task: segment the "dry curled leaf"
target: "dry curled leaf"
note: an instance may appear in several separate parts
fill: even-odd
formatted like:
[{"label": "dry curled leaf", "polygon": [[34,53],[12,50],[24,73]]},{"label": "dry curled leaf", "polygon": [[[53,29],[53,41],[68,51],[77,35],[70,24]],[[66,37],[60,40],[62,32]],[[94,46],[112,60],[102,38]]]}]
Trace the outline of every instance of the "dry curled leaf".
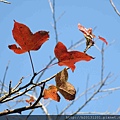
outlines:
[{"label": "dry curled leaf", "polygon": [[88,55],[85,53],[77,51],[69,51],[71,52],[67,51],[67,50],[66,46],[61,42],[58,42],[56,46],[55,47],[54,51],[55,55],[58,60],[58,65],[60,66],[64,66],[64,65],[69,67],[69,69],[70,67],[73,72],[75,68],[75,65],[73,65],[77,62],[82,61],[90,61],[91,59],[95,59],[93,57]]},{"label": "dry curled leaf", "polygon": [[75,99],[76,91],[73,85],[68,82],[67,83],[68,77],[68,73],[66,67],[65,69],[58,73],[55,78],[57,89],[58,87],[58,91],[62,94],[65,99],[70,100],[74,100]]},{"label": "dry curled leaf", "polygon": [[92,39],[96,37],[93,33],[92,35],[92,28],[88,28],[88,29],[83,26],[79,23],[78,24],[78,28],[87,38]]},{"label": "dry curled leaf", "polygon": [[56,87],[57,86],[52,85],[50,86],[49,87],[49,88],[44,90],[43,97],[45,99],[51,98],[51,99],[56,101],[59,102],[60,101],[60,97],[57,92],[58,91]]},{"label": "dry curled leaf", "polygon": [[[94,45],[94,43],[93,38],[97,37],[92,33],[92,28],[88,28],[88,29],[83,26],[79,23],[78,24],[78,29],[83,33],[86,40],[86,49],[83,51],[85,52],[90,48],[92,48],[90,47]],[[105,38],[104,38],[100,36],[98,36],[99,39],[106,43],[107,46],[108,43]]]},{"label": "dry curled leaf", "polygon": [[49,37],[49,32],[45,31],[39,31],[33,34],[29,28],[25,25],[21,23],[19,23],[14,20],[14,27],[12,31],[13,36],[16,42],[18,43],[19,47],[15,44],[10,45],[7,47],[15,52],[15,53],[20,54],[33,50],[37,50],[41,48],[39,47],[41,47],[43,43],[47,41]]}]

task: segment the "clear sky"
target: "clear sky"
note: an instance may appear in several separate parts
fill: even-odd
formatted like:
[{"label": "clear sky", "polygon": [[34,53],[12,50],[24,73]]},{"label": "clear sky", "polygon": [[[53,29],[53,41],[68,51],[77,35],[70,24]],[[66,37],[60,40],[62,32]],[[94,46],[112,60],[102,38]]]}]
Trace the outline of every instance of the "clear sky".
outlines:
[{"label": "clear sky", "polygon": [[[46,66],[50,59],[50,55],[53,59],[54,55],[54,48],[56,44],[54,30],[52,25],[53,23],[52,15],[48,0],[8,0],[13,4],[5,4],[0,1],[0,70],[0,80],[2,80],[6,66],[10,60],[9,67],[5,82],[7,86],[11,79],[13,87],[19,80],[23,76],[27,76],[23,83],[30,79],[30,74],[32,74],[32,71],[28,55],[27,53],[19,55],[15,54],[15,53],[8,49],[8,45],[15,43],[12,35],[12,31],[14,23],[13,20],[15,20],[21,23],[26,24],[30,28],[33,33],[41,30],[45,30],[50,32],[50,39],[43,45],[39,51],[32,52],[32,56],[36,72],[38,71]],[[113,75],[107,82],[113,81],[116,76],[120,74],[119,64],[120,58],[120,42],[119,38],[120,34],[119,27],[120,29],[120,17],[116,14],[109,1],[110,0],[79,0],[73,1],[65,0],[61,0],[56,2],[56,19],[58,19],[57,24],[58,37],[59,41],[63,42],[68,48],[72,44],[83,38],[83,34],[77,29],[77,24],[80,23],[87,28],[96,28],[93,33],[97,36],[99,35],[105,38],[110,45],[114,41],[112,45],[108,47],[104,45],[106,47],[104,59],[105,59],[104,64],[104,77],[106,77],[110,71]],[[89,62],[80,62],[76,64],[76,69],[73,74],[69,69],[69,81],[74,85],[76,89],[79,89],[78,95],[84,91],[86,87],[87,76],[89,75],[88,87],[99,82],[101,77],[101,53],[93,46],[87,53],[96,58]],[[119,93],[120,91],[116,91],[113,93],[108,95],[108,93],[99,93],[96,97],[104,96],[96,100],[91,101],[81,112],[103,112],[107,111],[111,112],[115,112],[120,105],[119,100],[120,98]],[[50,113],[56,114],[56,105],[58,108],[59,113],[66,105],[71,102],[67,101],[61,96],[61,102],[57,103],[58,102],[52,101],[47,107]],[[57,65],[47,70],[41,80],[51,76],[64,68]],[[65,113],[73,112],[85,102],[85,96],[83,96]],[[110,84],[106,85],[103,89],[115,87],[120,87],[120,78],[118,77],[115,81]],[[85,44],[82,45],[74,49],[75,50],[83,51],[85,47]],[[97,40],[96,45],[101,49],[103,41]],[[114,0],[114,2],[120,12],[120,1]],[[47,85],[55,84],[54,79]],[[36,110],[33,114],[43,114]],[[3,107],[0,107],[0,111],[7,108]],[[93,92],[93,91],[88,94],[88,98]],[[58,20],[62,13],[64,15]],[[24,114],[27,112],[23,112]]]}]

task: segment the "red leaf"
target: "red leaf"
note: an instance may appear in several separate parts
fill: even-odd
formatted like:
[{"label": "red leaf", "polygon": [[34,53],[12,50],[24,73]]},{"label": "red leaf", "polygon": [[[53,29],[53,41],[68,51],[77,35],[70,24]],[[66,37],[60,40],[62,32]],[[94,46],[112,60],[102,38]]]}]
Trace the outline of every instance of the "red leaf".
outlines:
[{"label": "red leaf", "polygon": [[26,102],[30,104],[33,102],[34,102],[34,97],[32,96],[31,95],[29,101],[27,98]]},{"label": "red leaf", "polygon": [[20,54],[27,52],[31,50],[37,50],[41,48],[39,47],[41,47],[43,43],[47,41],[49,37],[49,33],[48,35],[49,32],[45,31],[39,31],[33,34],[27,26],[23,24],[19,23],[15,21],[14,22],[14,27],[12,31],[13,35],[13,36],[15,40],[19,45],[21,47],[16,47],[18,46],[14,44],[12,45],[7,46],[9,47],[9,49],[13,50],[15,53]]},{"label": "red leaf", "polygon": [[100,36],[98,36],[99,39],[106,43],[107,46],[108,43],[105,38],[104,38]]},{"label": "red leaf", "polygon": [[56,46],[55,47],[54,51],[55,55],[58,60],[58,65],[60,66],[64,66],[64,65],[69,67],[69,69],[70,67],[73,72],[75,68],[75,64],[74,66],[75,63],[83,60],[86,61],[90,61],[91,59],[95,59],[93,57],[88,55],[85,53],[77,51],[72,51],[68,52],[66,47],[62,42],[58,42]]},{"label": "red leaf", "polygon": [[49,87],[49,88],[44,90],[44,96],[43,94],[44,99],[46,99],[51,98],[51,99],[56,101],[59,102],[60,101],[60,97],[57,92],[58,91],[56,87],[57,86],[52,85],[50,86]]}]

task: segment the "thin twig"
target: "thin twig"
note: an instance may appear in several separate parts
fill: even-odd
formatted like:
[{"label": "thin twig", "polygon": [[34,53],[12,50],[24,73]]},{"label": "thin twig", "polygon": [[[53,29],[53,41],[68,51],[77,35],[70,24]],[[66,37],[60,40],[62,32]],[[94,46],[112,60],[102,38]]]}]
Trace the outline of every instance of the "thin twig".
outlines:
[{"label": "thin twig", "polygon": [[10,81],[9,86],[9,95],[11,92],[12,86],[11,88],[12,81]]},{"label": "thin twig", "polygon": [[117,9],[112,0],[110,0],[110,2],[115,11],[118,15],[119,17],[120,15],[120,13]]},{"label": "thin twig", "polygon": [[27,106],[15,109],[11,110],[6,110],[2,112],[0,112],[0,116],[6,115],[14,113],[19,113],[20,115],[22,111],[30,110],[31,109],[40,108],[42,106],[39,105],[35,105],[37,106],[32,107],[34,106]]},{"label": "thin twig", "polygon": [[112,92],[118,90],[120,90],[120,87],[113,87],[115,88],[110,88],[102,90],[99,91],[101,92]]},{"label": "thin twig", "polygon": [[49,4],[52,14],[53,14],[53,6],[51,0],[48,0]]},{"label": "thin twig", "polygon": [[25,78],[23,77],[22,77],[17,84],[12,90],[13,91],[19,87],[22,82],[22,80]]},{"label": "thin twig", "polygon": [[6,98],[10,98],[8,97],[20,91],[21,90],[25,89],[26,88],[30,85],[31,85],[33,80],[36,76],[36,74],[34,74],[29,83],[28,83],[22,87],[18,88],[18,89],[13,91],[9,94],[10,93],[6,94],[0,98],[0,103],[4,102],[2,101],[5,100]]},{"label": "thin twig", "polygon": [[102,59],[101,62],[102,60],[101,67],[101,83],[102,81],[104,76],[103,72],[104,74],[104,42],[102,45],[101,55]]},{"label": "thin twig", "polygon": [[8,61],[8,63],[5,70],[4,76],[2,82],[2,86],[0,94],[0,98],[1,96],[2,91],[3,92],[4,85],[7,73],[9,66],[10,61],[9,63]]},{"label": "thin twig", "polygon": [[0,113],[0,116],[13,113],[20,113],[21,115],[21,112],[27,110],[36,108],[41,107],[43,106],[41,105],[37,105],[42,97],[43,92],[45,85],[45,84],[44,82],[42,88],[41,86],[41,91],[39,97],[38,98],[33,105],[19,108],[17,109],[11,110],[7,110]]},{"label": "thin twig", "polygon": [[69,106],[67,106],[63,109],[59,115],[62,115],[70,106],[74,104],[75,101],[76,101],[84,95],[87,94],[85,93],[91,90],[101,84],[101,82],[98,83],[93,85],[89,88],[83,92],[77,97],[75,99],[75,100],[74,100],[69,104],[67,105]]},{"label": "thin twig", "polygon": [[57,23],[55,15],[55,0],[53,0],[53,5],[52,2],[49,0],[48,0],[50,7],[53,17],[54,27],[53,25],[55,34],[56,45],[58,41],[58,39],[57,26]]},{"label": "thin twig", "polygon": [[32,59],[30,52],[29,50],[28,52],[29,56],[32,68],[33,74],[34,76],[35,72],[34,67]]},{"label": "thin twig", "polygon": [[106,81],[109,77],[111,73],[109,73],[105,79],[105,80],[102,81],[100,86],[99,87],[89,99],[79,108],[77,109],[79,110],[77,110],[66,119],[66,120],[75,115],[87,105],[94,97],[98,92],[99,94],[99,92],[104,85]]},{"label": "thin twig", "polygon": [[11,4],[11,3],[5,0],[0,0],[0,2],[6,3],[7,4]]},{"label": "thin twig", "polygon": [[89,79],[89,75],[88,73],[86,84],[86,91],[85,98],[87,102],[87,95],[88,83]]},{"label": "thin twig", "polygon": [[55,35],[56,43],[57,45],[58,39],[57,26],[57,24],[55,16],[55,0],[53,0],[53,15],[54,27]]},{"label": "thin twig", "polygon": [[[36,82],[37,83],[38,83],[42,76],[45,72],[47,69],[44,69],[39,76]],[[54,56],[54,58],[50,60],[51,61],[47,64],[46,68],[48,68],[56,58]],[[40,73],[40,72],[39,71],[39,73]]]}]

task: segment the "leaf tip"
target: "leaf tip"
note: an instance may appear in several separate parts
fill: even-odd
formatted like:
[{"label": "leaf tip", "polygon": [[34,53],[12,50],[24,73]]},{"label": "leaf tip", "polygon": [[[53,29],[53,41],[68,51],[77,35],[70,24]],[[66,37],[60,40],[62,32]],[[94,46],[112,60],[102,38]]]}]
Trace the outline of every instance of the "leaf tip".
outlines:
[{"label": "leaf tip", "polygon": [[107,46],[108,44],[108,43],[105,38],[104,38],[100,36],[97,37],[104,42],[104,44],[105,42]]}]

